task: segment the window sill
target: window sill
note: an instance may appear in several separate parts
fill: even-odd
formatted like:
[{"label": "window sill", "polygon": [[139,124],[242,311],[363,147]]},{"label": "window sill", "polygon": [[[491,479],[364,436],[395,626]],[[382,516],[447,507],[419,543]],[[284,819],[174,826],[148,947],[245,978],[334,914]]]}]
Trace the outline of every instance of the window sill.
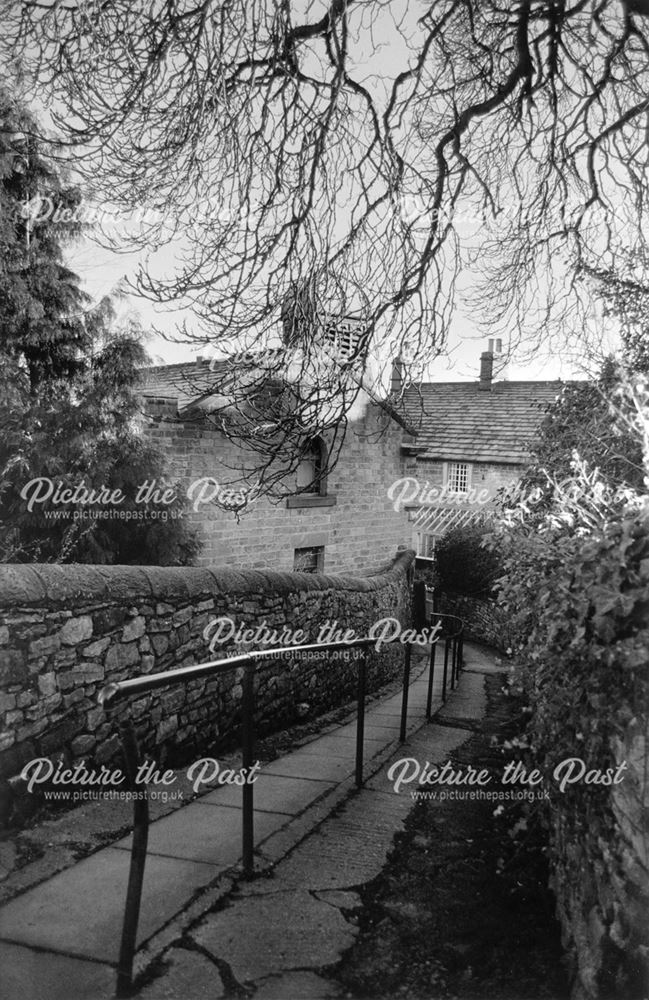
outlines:
[{"label": "window sill", "polygon": [[287,508],[309,508],[335,506],[338,498],[334,495],[327,495],[323,496],[303,494],[296,496],[287,498],[286,505]]}]

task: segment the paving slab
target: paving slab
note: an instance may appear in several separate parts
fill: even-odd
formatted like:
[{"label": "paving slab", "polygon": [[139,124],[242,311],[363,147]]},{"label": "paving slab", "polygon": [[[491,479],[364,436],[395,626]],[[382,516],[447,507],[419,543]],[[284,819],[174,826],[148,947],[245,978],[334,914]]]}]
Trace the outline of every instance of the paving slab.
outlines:
[{"label": "paving slab", "polygon": [[[331,753],[339,754],[346,751],[348,758],[353,762],[355,761],[356,747],[356,734],[342,733],[338,734],[331,734],[323,738],[317,747],[322,755],[327,756]],[[364,734],[364,749],[366,757],[380,746],[390,742],[394,739],[397,734],[384,732],[381,736],[369,733]]]},{"label": "paving slab", "polygon": [[263,766],[267,774],[284,775],[288,777],[299,777],[314,781],[331,783],[341,781],[355,770],[355,759],[352,754],[350,759],[343,758],[325,757],[302,749]]},{"label": "paving slab", "polygon": [[72,986],[76,1000],[95,1000],[112,997],[115,983],[115,972],[111,966],[54,954],[0,941],[0,999],[5,1000],[70,1000]]},{"label": "paving slab", "polygon": [[[343,762],[350,763],[350,761],[355,761],[355,736],[351,744],[348,737],[334,744],[333,740],[327,745],[327,757],[338,759]],[[300,748],[300,753],[309,756],[322,757],[322,750],[318,741],[313,741]],[[365,743],[364,750],[366,756],[372,753],[374,748]],[[390,738],[389,734],[384,742],[387,742]],[[278,761],[272,761],[273,765]]]},{"label": "paving slab", "polygon": [[203,954],[197,951],[179,947],[174,947],[167,953],[163,967],[158,970],[158,976],[137,993],[138,1000],[220,1000],[228,995],[216,964]]},{"label": "paving slab", "polygon": [[[0,938],[17,943],[43,948],[69,955],[93,958],[99,961],[115,962],[118,955],[130,857],[128,852],[110,846],[13,900],[0,910]],[[137,943],[143,942],[182,908],[195,891],[213,880],[218,874],[218,868],[212,865],[161,857],[154,854],[147,858]]]},{"label": "paving slab", "polygon": [[275,972],[325,966],[335,961],[339,953],[351,945],[358,930],[345,919],[338,908],[316,898],[304,889],[292,889],[274,895],[243,898],[205,918],[190,937],[216,958],[227,962],[237,982],[243,986]]},{"label": "paving slab", "polygon": [[394,719],[397,727],[400,725],[401,712],[400,705],[384,703],[384,704],[378,706],[372,710],[371,716],[373,720],[385,719],[390,720]]},{"label": "paving slab", "polygon": [[[242,852],[242,813],[240,808],[223,805],[192,803],[185,808],[151,825],[149,829],[148,846],[148,857],[155,855],[210,864],[224,869],[236,863]],[[288,822],[286,813],[260,812],[254,821],[254,839],[257,844]],[[114,844],[114,848],[130,852],[132,839],[131,834]]]},{"label": "paving slab", "polygon": [[396,798],[412,802],[413,792],[429,790],[431,786],[419,784],[417,780],[402,785],[399,792],[395,793],[393,784],[388,775],[391,767],[400,760],[407,758],[413,758],[423,766],[428,761],[433,764],[444,764],[452,754],[470,735],[466,730],[437,725],[432,721],[405,742],[366,783],[367,788],[375,792],[387,793]]},{"label": "paving slab", "polygon": [[392,715],[383,715],[379,716],[373,713],[371,716],[366,717],[364,730],[366,734],[374,732],[388,736],[391,734],[399,735],[400,723],[400,716],[396,714]]},{"label": "paving slab", "polygon": [[[323,794],[325,790],[312,780],[295,777],[278,776],[262,768],[254,784],[254,810],[274,812],[294,816],[300,813]],[[205,804],[228,805],[240,809],[242,798],[242,788],[235,786],[225,786],[198,799],[196,804]]]}]

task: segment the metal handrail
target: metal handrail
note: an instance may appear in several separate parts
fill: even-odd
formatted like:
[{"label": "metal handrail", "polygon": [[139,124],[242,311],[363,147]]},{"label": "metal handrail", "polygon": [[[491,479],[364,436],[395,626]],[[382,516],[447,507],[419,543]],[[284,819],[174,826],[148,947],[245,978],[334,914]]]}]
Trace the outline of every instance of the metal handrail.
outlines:
[{"label": "metal handrail", "polygon": [[[442,703],[446,703],[448,682],[449,658],[450,653],[450,686],[451,692],[456,687],[463,664],[464,621],[455,615],[431,611],[426,614],[428,627],[434,627],[435,623],[434,619],[442,620],[443,630],[439,637],[444,639],[444,657],[442,687]],[[430,722],[432,711],[432,699],[437,643],[433,643],[430,650],[429,673],[426,709],[426,718]],[[445,632],[447,619],[453,631]]]},{"label": "metal handrail", "polygon": [[[254,677],[257,666],[269,667],[273,660],[282,656],[313,651],[327,653],[359,647],[364,652],[358,662],[355,780],[357,788],[363,785],[363,761],[367,650],[377,640],[367,637],[349,641],[311,644],[251,651],[231,657],[106,684],[98,694],[98,701],[105,708],[110,708],[121,699],[178,683],[185,683],[204,676],[223,674],[243,667],[242,692],[242,768],[247,774],[253,763],[254,733]],[[127,892],[117,973],[117,997],[125,997],[131,994],[133,967],[148,841],[149,817],[146,787],[134,796],[133,834]],[[253,784],[242,783],[242,856],[244,877],[250,877],[254,870],[254,819]],[[430,617],[447,618],[459,623],[459,630],[440,637],[445,639],[443,687],[442,701],[446,701],[448,658],[451,649],[451,690],[457,680],[462,660],[463,622],[456,616],[433,613]],[[131,719],[119,724],[128,781],[132,791],[136,790],[135,778],[139,764],[139,751],[135,730]],[[405,743],[407,732],[408,699],[412,650],[409,642],[405,647],[400,734],[400,741]],[[426,718],[430,722],[436,645],[436,640],[431,643]]]},{"label": "metal handrail", "polygon": [[[283,655],[316,650],[325,653],[359,647],[364,651],[359,661],[357,684],[357,715],[355,781],[358,788],[363,784],[363,752],[367,648],[375,643],[375,638],[362,638],[349,641],[311,644],[252,651],[232,657],[106,684],[98,694],[99,704],[106,708],[127,696],[210,675],[227,673],[241,666],[244,670],[242,689],[242,769],[247,773],[253,764],[254,730],[253,706],[254,694],[254,676],[257,665],[270,666],[269,653],[274,659]],[[125,997],[130,995],[148,840],[149,816],[146,787],[134,796],[133,833],[127,891],[117,972],[116,997]],[[253,784],[242,784],[242,852],[244,876],[250,877],[254,870]],[[136,791],[136,777],[140,757],[136,734],[132,721],[128,720],[118,725],[130,789]],[[406,648],[406,660],[409,664],[409,647]],[[409,672],[404,670],[404,681]]]},{"label": "metal handrail", "polygon": [[[455,627],[456,631],[447,633],[443,637],[454,638],[462,632],[464,628],[464,621],[458,616],[451,614],[434,611],[430,611],[430,618],[445,619],[452,620],[456,623]],[[446,629],[446,624],[443,622],[444,629]]]},{"label": "metal handrail", "polygon": [[[450,686],[452,691],[459,680],[459,675],[463,662],[464,622],[459,616],[451,614],[438,612],[434,609],[434,590],[422,581],[419,585],[420,612],[424,618],[426,626],[442,625],[438,638],[444,640],[444,659],[442,689],[442,703],[446,703],[447,693],[449,658],[450,651]],[[430,721],[432,709],[432,696],[436,650],[436,644],[431,645],[426,717]]]}]

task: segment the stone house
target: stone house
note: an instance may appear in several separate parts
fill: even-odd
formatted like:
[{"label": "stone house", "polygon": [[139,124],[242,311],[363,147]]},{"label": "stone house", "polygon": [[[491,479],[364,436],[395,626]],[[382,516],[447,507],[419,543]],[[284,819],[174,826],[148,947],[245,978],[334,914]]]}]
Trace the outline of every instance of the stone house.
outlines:
[{"label": "stone house", "polygon": [[[220,430],[204,402],[214,399],[219,383],[219,366],[206,360],[149,368],[143,372],[141,389],[146,432],[166,454],[170,479],[182,483],[192,501],[186,515],[204,542],[197,564],[331,573],[358,572],[380,565],[399,547],[413,548],[421,559],[433,558],[436,541],[451,527],[470,522],[484,512],[501,488],[515,483],[528,463],[530,446],[545,409],[560,393],[561,381],[494,381],[494,350],[482,353],[479,381],[410,384],[402,392],[400,363],[395,361],[390,395],[382,398],[364,389],[362,404],[355,408],[337,464],[328,478],[318,474],[328,442],[323,438],[312,439],[309,452],[294,472],[293,487],[282,499],[254,498],[236,514],[237,502],[245,496],[244,476],[233,484],[233,470],[244,467],[242,446]],[[218,488],[216,502],[201,500],[195,486],[208,480]]]},{"label": "stone house", "polygon": [[560,381],[494,381],[494,363],[498,356],[490,342],[490,349],[481,355],[480,377],[477,382],[423,383],[406,387],[403,397],[403,413],[417,434],[404,436],[402,447],[402,479],[391,490],[393,502],[407,515],[411,528],[411,545],[421,559],[433,559],[436,541],[449,529],[470,523],[481,515],[494,499],[500,489],[515,484],[530,461],[530,448],[546,408],[559,395],[564,384]]},{"label": "stone house", "polygon": [[[401,442],[408,423],[386,400],[364,390],[350,418],[345,440],[333,470],[327,478],[320,472],[328,442],[326,434],[310,441],[308,451],[293,473],[294,493],[272,500],[254,494],[254,483],[235,473],[246,466],[245,447],[223,432],[209,411],[219,380],[219,366],[200,358],[193,362],[149,368],[143,371],[140,390],[145,432],[166,455],[168,477],[181,484],[191,501],[185,515],[204,542],[197,564],[236,568],[335,573],[362,572],[385,563],[399,547],[410,547],[410,532],[402,513],[395,510],[388,496],[388,486],[401,475]],[[205,480],[210,479],[217,493],[210,502]],[[251,502],[236,511],[248,490]]]}]

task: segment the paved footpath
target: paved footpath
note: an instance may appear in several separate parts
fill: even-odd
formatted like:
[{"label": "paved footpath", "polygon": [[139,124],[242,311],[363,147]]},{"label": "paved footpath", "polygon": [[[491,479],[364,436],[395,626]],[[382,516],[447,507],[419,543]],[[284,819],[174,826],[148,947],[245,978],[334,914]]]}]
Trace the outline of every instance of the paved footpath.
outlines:
[{"label": "paved footpath", "polygon": [[[384,866],[392,841],[412,806],[411,785],[395,794],[386,774],[391,762],[406,757],[443,764],[485,714],[484,674],[503,669],[485,649],[465,644],[465,667],[458,687],[441,707],[440,676],[435,679],[433,723],[425,722],[427,671],[415,669],[409,695],[408,742],[399,744],[401,693],[374,704],[367,712],[365,728],[365,785],[360,791],[354,787],[355,723],[330,727],[302,747],[262,766],[255,787],[255,840],[259,876],[244,882],[239,868],[241,836],[240,787],[219,787],[151,824],[140,921],[136,972],[150,967],[147,982],[137,995],[142,1000],[212,1000],[228,996],[254,996],[256,1000],[312,1000],[341,996],[338,987],[318,973],[353,943],[356,932],[351,911],[361,903],[357,888],[375,877]],[[102,1000],[113,996],[131,840],[129,835],[19,895],[0,910],[0,997],[5,1000]]]}]

